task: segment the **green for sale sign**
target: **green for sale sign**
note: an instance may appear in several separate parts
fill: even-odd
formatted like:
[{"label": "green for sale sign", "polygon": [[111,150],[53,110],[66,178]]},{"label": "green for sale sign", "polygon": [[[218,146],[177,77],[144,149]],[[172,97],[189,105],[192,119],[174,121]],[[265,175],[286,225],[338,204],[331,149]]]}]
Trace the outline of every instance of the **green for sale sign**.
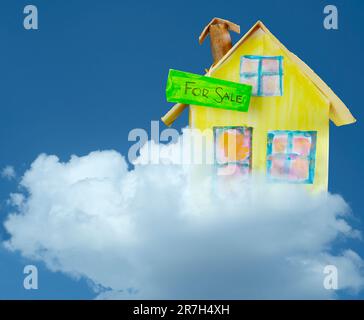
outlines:
[{"label": "green for sale sign", "polygon": [[176,102],[201,106],[205,106],[224,109],[240,111],[244,112],[248,111],[252,90],[252,86],[205,76],[170,69],[167,82],[166,92],[167,102]]}]

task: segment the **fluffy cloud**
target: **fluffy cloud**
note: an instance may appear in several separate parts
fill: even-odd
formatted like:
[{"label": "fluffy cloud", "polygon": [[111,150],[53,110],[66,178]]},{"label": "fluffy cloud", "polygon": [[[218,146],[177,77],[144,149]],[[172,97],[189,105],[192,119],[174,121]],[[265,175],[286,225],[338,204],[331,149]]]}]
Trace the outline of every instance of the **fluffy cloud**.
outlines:
[{"label": "fluffy cloud", "polygon": [[6,179],[11,180],[15,178],[16,177],[16,173],[14,167],[7,165],[9,166],[4,167],[1,171],[1,177],[5,178]]},{"label": "fluffy cloud", "polygon": [[[323,288],[325,265],[334,265],[338,268],[339,289],[358,291],[364,287],[363,260],[350,249],[332,255],[333,244],[337,239],[360,236],[346,221],[350,211],[344,200],[339,196],[326,193],[315,194],[307,193],[298,186],[265,184],[257,181],[244,181],[239,178],[230,179],[228,186],[220,178],[214,179],[199,166],[198,179],[195,166],[172,165],[137,165],[130,171],[125,160],[117,151],[97,151],[82,157],[72,156],[68,162],[61,162],[56,156],[40,155],[24,175],[20,184],[25,192],[10,195],[15,211],[9,215],[5,225],[10,237],[5,244],[10,250],[19,250],[24,256],[45,262],[49,269],[91,279],[97,288],[104,287],[113,290],[98,294],[100,298],[191,298],[335,298],[335,291]],[[164,151],[179,147],[180,143],[163,147]]]}]

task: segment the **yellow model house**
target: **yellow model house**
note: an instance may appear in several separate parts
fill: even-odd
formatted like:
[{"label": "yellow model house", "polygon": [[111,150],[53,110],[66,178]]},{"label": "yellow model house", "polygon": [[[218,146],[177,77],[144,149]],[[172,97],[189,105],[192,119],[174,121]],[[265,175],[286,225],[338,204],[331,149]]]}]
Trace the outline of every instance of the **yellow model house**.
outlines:
[{"label": "yellow model house", "polygon": [[[213,51],[215,63],[207,72],[207,76],[253,85],[252,96],[248,112],[242,112],[190,105],[189,111],[189,124],[191,128],[212,129],[214,133],[214,145],[216,164],[219,170],[234,167],[239,174],[258,172],[266,173],[268,181],[307,184],[317,190],[326,190],[328,183],[329,129],[329,119],[338,126],[350,124],[356,121],[346,106],[324,82],[302,61],[284,47],[262,22],[258,21],[233,47],[228,45],[222,52]],[[225,20],[215,18],[205,29],[199,40],[204,39],[209,31],[213,45],[213,32],[216,28],[225,31],[224,38],[231,42],[227,30],[239,31],[239,27]],[[236,156],[231,160],[227,154],[225,142],[229,136],[234,136],[236,145]],[[174,120],[185,106],[178,104],[162,119],[168,125]]]}]

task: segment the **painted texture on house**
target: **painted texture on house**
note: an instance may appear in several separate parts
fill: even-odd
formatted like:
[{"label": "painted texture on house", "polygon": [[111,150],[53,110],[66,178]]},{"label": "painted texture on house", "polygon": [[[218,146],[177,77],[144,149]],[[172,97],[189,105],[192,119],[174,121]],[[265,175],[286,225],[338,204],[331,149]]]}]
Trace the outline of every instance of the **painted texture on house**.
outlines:
[{"label": "painted texture on house", "polygon": [[330,102],[326,96],[320,91],[312,81],[298,66],[281,46],[266,32],[259,27],[241,42],[231,55],[222,63],[211,69],[210,76],[236,82],[241,82],[241,72],[240,65],[242,56],[282,56],[283,78],[283,96],[252,96],[248,112],[241,112],[194,106],[190,107],[189,123],[191,128],[206,129],[212,129],[218,126],[241,126],[252,127],[252,173],[256,172],[267,173],[267,138],[270,131],[284,130],[293,131],[316,131],[315,168],[313,183],[306,185],[317,190],[326,190],[328,183],[329,122]]}]

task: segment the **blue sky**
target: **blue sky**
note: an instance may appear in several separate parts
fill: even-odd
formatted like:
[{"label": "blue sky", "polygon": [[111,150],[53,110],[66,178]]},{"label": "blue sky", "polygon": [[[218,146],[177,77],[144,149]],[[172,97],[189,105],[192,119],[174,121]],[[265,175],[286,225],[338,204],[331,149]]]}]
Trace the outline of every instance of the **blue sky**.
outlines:
[{"label": "blue sky", "polygon": [[[262,0],[258,2],[246,1],[207,1],[157,1],[75,0],[31,1],[39,10],[39,30],[28,31],[23,28],[23,8],[29,1],[3,0],[0,12],[0,40],[2,44],[0,54],[0,169],[11,164],[16,170],[19,178],[40,153],[54,154],[67,161],[71,154],[84,155],[94,150],[113,149],[125,154],[130,144],[127,140],[129,131],[134,128],[150,128],[150,120],[158,120],[171,106],[165,101],[164,90],[168,69],[172,68],[201,74],[212,63],[208,42],[199,47],[198,37],[205,24],[214,16],[228,19],[240,25],[243,34],[258,20],[262,20],[287,48],[296,54],[318,73],[346,104],[358,121],[352,126],[336,127],[331,124],[330,139],[330,172],[329,191],[341,194],[350,205],[357,219],[352,223],[363,230],[364,207],[362,198],[363,164],[362,139],[363,132],[361,87],[364,68],[360,58],[364,49],[364,2],[359,0],[307,1],[282,1]],[[92,298],[94,294],[85,280],[72,279],[59,273],[52,273],[39,263],[41,291],[27,291],[23,289],[23,267],[30,262],[16,254],[0,249],[0,298]],[[10,211],[5,202],[10,192],[16,191],[18,180],[12,181],[0,179],[0,223]],[[339,12],[339,30],[326,30],[323,26],[323,9],[326,4],[335,4]],[[350,246],[364,257],[363,242],[352,242]],[[176,129],[187,125],[187,112],[175,122]],[[4,228],[0,226],[0,239],[8,239]],[[233,41],[240,37],[234,34]]]}]

